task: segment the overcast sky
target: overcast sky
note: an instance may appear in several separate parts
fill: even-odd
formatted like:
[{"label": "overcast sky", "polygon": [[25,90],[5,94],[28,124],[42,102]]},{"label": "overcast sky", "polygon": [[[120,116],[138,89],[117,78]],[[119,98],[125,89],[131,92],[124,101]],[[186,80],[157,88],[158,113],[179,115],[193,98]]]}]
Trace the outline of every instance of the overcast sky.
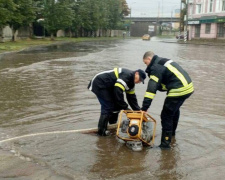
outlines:
[{"label": "overcast sky", "polygon": [[181,0],[126,0],[127,3],[129,8],[131,8],[131,16],[134,17],[157,17],[159,14],[159,17],[171,17],[171,13],[173,17],[174,15],[175,9],[180,9],[180,4]]}]

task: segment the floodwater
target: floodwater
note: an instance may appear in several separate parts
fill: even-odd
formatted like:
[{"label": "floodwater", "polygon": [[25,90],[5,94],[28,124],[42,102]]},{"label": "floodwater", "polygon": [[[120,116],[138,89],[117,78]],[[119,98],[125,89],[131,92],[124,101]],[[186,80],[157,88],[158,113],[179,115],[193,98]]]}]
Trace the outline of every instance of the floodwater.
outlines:
[{"label": "floodwater", "polygon": [[[66,179],[85,180],[114,179],[118,180],[131,179],[169,179],[173,180],[180,179],[205,179],[224,179],[225,159],[225,46],[188,45],[162,42],[154,37],[151,41],[143,41],[139,39],[59,44],[51,46],[40,47],[15,53],[0,55],[0,141],[10,138],[30,134],[57,131],[64,131],[97,127],[100,110],[99,104],[94,94],[87,90],[88,82],[96,73],[116,67],[125,67],[129,69],[146,69],[141,56],[150,49],[160,56],[170,58],[179,63],[190,75],[195,85],[195,92],[185,103],[182,107],[180,120],[175,138],[172,139],[172,150],[162,150],[157,147],[160,143],[161,133],[160,114],[166,93],[157,93],[149,112],[157,121],[157,127],[155,145],[152,149],[145,148],[140,152],[133,152],[117,140],[115,136],[105,137],[99,137],[94,134],[74,133],[62,133],[28,137],[11,141],[0,143],[0,179],[25,180],[49,180]],[[139,103],[141,106],[147,83],[136,85],[136,92]]]}]

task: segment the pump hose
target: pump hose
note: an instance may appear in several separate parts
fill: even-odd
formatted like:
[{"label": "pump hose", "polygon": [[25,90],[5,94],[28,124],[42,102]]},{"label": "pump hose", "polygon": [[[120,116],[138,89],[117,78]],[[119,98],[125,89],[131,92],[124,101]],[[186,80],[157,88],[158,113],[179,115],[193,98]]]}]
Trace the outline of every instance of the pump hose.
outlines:
[{"label": "pump hose", "polygon": [[[2,143],[11,141],[25,138],[30,137],[38,136],[47,135],[58,134],[73,133],[93,133],[97,132],[98,129],[96,128],[90,128],[86,129],[79,129],[75,130],[59,131],[45,132],[39,133],[29,134],[15,137],[6,139],[4,140],[0,140],[0,144]],[[112,124],[114,125],[110,125],[109,124],[108,129],[115,129],[117,126],[117,124]]]}]

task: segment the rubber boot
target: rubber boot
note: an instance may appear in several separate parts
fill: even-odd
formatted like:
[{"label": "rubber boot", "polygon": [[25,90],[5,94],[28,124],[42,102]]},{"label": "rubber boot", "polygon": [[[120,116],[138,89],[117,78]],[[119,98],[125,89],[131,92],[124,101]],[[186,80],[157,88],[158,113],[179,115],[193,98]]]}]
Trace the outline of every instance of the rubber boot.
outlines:
[{"label": "rubber boot", "polygon": [[103,136],[107,136],[108,135],[107,128],[108,123],[111,116],[112,115],[104,114],[103,115],[101,114],[98,124],[98,135]]},{"label": "rubber boot", "polygon": [[170,146],[172,134],[172,131],[162,131],[161,142],[162,143],[158,146],[162,149],[170,149],[171,147]]},{"label": "rubber boot", "polygon": [[116,124],[118,119],[118,113],[113,113],[110,118],[109,120],[109,124]]}]

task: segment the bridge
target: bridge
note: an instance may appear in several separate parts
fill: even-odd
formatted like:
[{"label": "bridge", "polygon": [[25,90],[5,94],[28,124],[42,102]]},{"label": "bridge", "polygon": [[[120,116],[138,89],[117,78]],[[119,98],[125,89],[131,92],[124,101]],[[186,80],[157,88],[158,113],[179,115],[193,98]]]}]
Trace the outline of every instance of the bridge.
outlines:
[{"label": "bridge", "polygon": [[124,21],[131,21],[130,28],[130,36],[139,37],[140,37],[144,34],[149,34],[152,36],[156,35],[156,33],[161,25],[164,23],[170,24],[171,23],[176,23],[180,22],[180,18],[178,17],[126,17],[125,16]]}]

